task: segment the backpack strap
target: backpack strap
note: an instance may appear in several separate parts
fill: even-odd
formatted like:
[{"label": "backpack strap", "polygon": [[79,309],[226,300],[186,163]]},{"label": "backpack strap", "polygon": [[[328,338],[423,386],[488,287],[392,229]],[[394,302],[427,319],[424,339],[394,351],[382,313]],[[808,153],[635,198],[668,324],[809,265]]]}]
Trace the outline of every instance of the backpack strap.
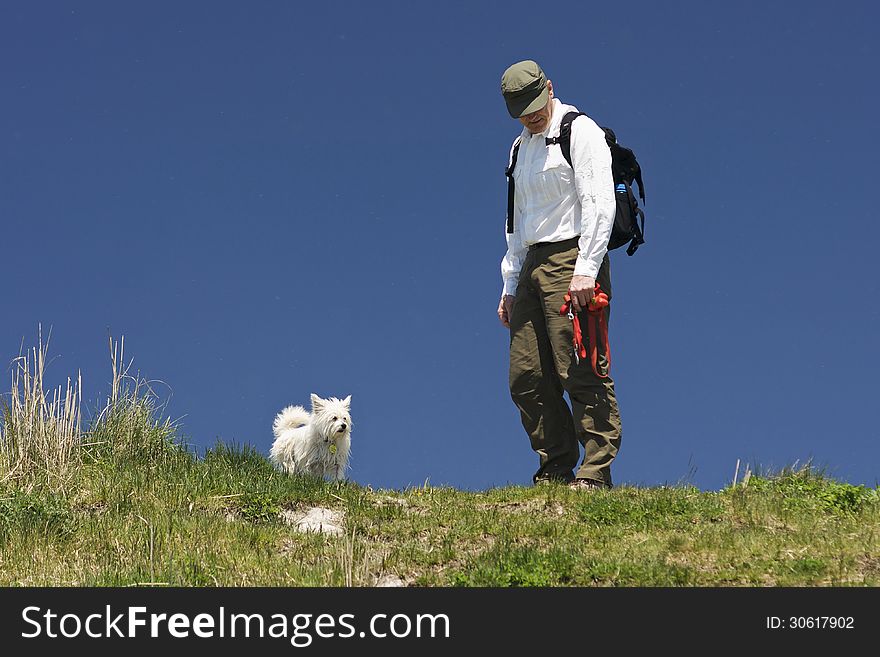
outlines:
[{"label": "backpack strap", "polygon": [[633,226],[635,235],[628,246],[626,252],[628,256],[632,256],[641,244],[645,243],[644,234],[644,214],[641,208],[635,207],[636,220]]},{"label": "backpack strap", "polygon": [[506,232],[511,235],[514,231],[514,210],[515,188],[513,173],[517,159],[518,151],[521,141],[521,136],[517,138],[514,144],[509,165],[506,169],[505,174],[508,179],[508,193],[507,216]]},{"label": "backpack strap", "polygon": [[638,185],[640,198],[644,204],[646,202],[645,197],[644,186],[641,173],[641,168],[637,165],[637,169],[634,178]]},{"label": "backpack strap", "polygon": [[561,122],[558,137],[550,138],[545,138],[545,145],[559,144],[563,155],[568,164],[573,168],[571,153],[571,125],[576,118],[584,113],[575,111],[571,111],[564,115]]}]

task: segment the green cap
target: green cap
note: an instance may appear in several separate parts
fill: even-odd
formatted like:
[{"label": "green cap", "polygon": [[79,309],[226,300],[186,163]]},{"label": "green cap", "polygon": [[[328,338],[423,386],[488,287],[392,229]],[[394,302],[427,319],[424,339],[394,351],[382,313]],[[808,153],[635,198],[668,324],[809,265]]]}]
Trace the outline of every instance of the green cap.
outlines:
[{"label": "green cap", "polygon": [[501,81],[501,89],[510,115],[514,118],[519,118],[543,108],[549,100],[549,94],[546,77],[537,63],[531,60],[526,60],[515,63],[503,73]]}]

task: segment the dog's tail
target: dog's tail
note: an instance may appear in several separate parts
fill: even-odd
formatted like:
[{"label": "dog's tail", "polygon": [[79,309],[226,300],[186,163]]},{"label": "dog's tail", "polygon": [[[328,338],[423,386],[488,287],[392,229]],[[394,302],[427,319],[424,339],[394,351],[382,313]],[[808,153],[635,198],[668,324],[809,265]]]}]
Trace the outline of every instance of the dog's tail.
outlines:
[{"label": "dog's tail", "polygon": [[303,407],[298,405],[296,406],[289,406],[284,409],[276,416],[273,426],[273,431],[276,437],[279,437],[283,431],[308,424],[310,420],[310,413]]}]

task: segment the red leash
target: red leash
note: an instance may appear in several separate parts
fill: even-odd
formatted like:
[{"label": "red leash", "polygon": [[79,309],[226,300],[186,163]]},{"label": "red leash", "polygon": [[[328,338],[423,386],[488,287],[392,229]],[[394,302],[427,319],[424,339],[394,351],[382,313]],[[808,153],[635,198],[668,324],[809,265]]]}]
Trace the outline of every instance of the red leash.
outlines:
[{"label": "red leash", "polygon": [[[588,306],[588,337],[591,350],[590,354],[593,371],[599,378],[607,378],[610,372],[611,360],[606,315],[603,309],[609,305],[608,298],[597,282],[594,296]],[[573,344],[576,363],[587,356],[578,315],[573,311],[570,294],[566,294],[563,298],[565,302],[560,309],[560,314],[565,315],[572,320],[573,328]],[[598,368],[597,331],[605,345],[605,356],[607,363],[605,374],[600,374]]]}]

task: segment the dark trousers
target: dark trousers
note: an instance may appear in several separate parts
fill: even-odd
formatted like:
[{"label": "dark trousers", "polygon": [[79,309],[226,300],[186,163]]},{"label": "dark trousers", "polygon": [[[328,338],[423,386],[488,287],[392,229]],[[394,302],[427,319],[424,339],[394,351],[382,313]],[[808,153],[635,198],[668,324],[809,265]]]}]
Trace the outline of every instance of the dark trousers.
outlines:
[{"label": "dark trousers", "polygon": [[[533,481],[552,479],[568,481],[573,478],[594,480],[612,486],[611,464],[618,452],[621,439],[621,421],[612,378],[599,378],[594,372],[589,358],[576,362],[574,357],[572,321],[559,312],[570,284],[578,252],[577,239],[531,247],[525,259],[510,320],[510,391],[534,450],[539,456],[539,466]],[[611,298],[610,265],[607,254],[596,278],[601,288]],[[584,335],[582,340],[587,341],[587,313],[580,317]],[[600,354],[598,371],[605,372],[605,358]],[[580,445],[584,446],[584,456],[579,468]],[[599,353],[604,355],[604,345],[599,345]],[[568,392],[570,406],[563,395]]]}]

